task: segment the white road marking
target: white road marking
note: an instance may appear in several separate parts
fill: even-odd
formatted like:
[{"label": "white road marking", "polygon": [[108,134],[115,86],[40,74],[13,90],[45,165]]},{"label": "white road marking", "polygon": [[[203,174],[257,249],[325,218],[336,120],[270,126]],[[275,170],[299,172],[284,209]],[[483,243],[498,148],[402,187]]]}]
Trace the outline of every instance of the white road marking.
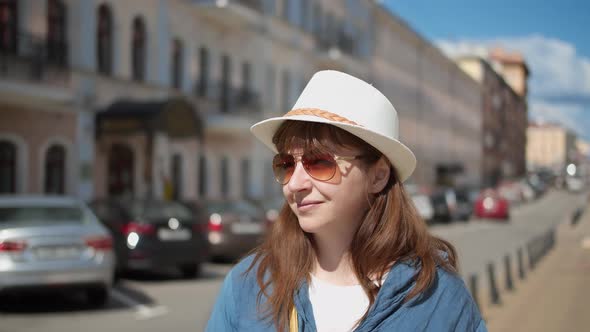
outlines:
[{"label": "white road marking", "polygon": [[583,238],[581,242],[581,247],[584,249],[590,249],[590,236],[586,236],[588,237]]},{"label": "white road marking", "polygon": [[137,320],[144,320],[167,314],[170,311],[164,306],[157,305],[155,306],[151,306],[143,304],[115,289],[111,290],[111,296],[116,300],[131,308],[135,311]]}]

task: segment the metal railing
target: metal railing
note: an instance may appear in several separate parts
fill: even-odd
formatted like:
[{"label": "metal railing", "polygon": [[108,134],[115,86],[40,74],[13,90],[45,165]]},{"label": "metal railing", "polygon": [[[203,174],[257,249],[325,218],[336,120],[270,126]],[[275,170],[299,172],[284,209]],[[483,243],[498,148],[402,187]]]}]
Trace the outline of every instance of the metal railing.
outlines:
[{"label": "metal railing", "polygon": [[238,88],[230,86],[219,81],[209,81],[205,82],[201,81],[197,81],[195,88],[195,94],[197,97],[215,105],[214,109],[217,109],[219,113],[230,114],[256,113],[261,111],[261,99],[259,94],[253,90],[248,88]]},{"label": "metal railing", "polygon": [[69,81],[68,46],[68,42],[54,41],[24,33],[16,35],[15,42],[9,47],[0,47],[0,77],[6,77],[18,79],[37,81],[64,82]]}]

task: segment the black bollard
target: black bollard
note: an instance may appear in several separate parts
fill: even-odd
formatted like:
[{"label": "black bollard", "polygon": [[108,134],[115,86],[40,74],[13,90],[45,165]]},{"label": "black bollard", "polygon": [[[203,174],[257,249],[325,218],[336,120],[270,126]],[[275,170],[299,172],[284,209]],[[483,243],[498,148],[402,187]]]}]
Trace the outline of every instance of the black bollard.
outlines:
[{"label": "black bollard", "polygon": [[523,256],[523,252],[522,248],[518,248],[517,251],[517,258],[518,272],[519,278],[520,280],[524,280],[525,276],[525,270]]},{"label": "black bollard", "polygon": [[533,241],[529,241],[527,244],[527,250],[529,265],[529,270],[533,270],[535,266],[534,254],[533,247]]},{"label": "black bollard", "polygon": [[506,289],[510,291],[514,290],[514,285],[512,276],[511,263],[510,255],[505,255],[504,258],[504,264],[506,283]]},{"label": "black bollard", "polygon": [[492,304],[499,304],[500,302],[500,295],[497,287],[495,275],[494,267],[493,263],[488,263],[487,268],[488,273],[488,277],[490,285],[489,290],[490,288],[490,299]]}]

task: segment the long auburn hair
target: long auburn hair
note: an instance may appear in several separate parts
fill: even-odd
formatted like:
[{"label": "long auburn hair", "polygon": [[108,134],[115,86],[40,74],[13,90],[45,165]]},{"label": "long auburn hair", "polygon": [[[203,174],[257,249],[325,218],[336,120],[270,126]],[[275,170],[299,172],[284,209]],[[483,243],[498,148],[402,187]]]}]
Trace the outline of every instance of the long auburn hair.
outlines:
[{"label": "long auburn hair", "polygon": [[[419,270],[415,278],[415,285],[405,298],[406,301],[426,291],[432,283],[435,277],[437,265],[453,273],[457,272],[457,258],[455,248],[448,242],[429,234],[426,224],[419,215],[403,186],[397,179],[395,169],[391,167],[391,174],[387,186],[378,194],[374,195],[369,209],[357,230],[350,245],[350,258],[356,276],[370,301],[369,307],[373,304],[381,287],[381,282],[375,283],[374,280],[380,281],[396,262],[410,261],[415,263]],[[259,310],[265,319],[272,319],[278,331],[287,330],[291,311],[294,304],[294,296],[303,281],[310,282],[310,275],[316,258],[311,234],[304,232],[300,227],[296,216],[288,205],[284,204],[278,217],[264,242],[254,250],[254,258],[246,273],[248,273],[258,265],[256,272],[257,282],[260,288],[257,300]],[[287,151],[295,146],[300,147],[305,151],[333,151],[336,146],[360,148],[366,158],[361,159],[367,168],[377,162],[382,155],[379,151],[359,138],[337,127],[325,124],[289,120],[283,123],[273,137],[273,142],[279,151]],[[266,302],[263,307],[261,301],[264,296]],[[361,320],[368,315],[368,308]]]}]

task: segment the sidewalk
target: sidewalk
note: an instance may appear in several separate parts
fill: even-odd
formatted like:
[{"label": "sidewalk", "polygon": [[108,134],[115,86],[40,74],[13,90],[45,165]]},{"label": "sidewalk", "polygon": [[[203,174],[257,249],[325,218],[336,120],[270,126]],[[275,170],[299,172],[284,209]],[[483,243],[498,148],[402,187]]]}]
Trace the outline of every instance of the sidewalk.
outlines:
[{"label": "sidewalk", "polygon": [[588,207],[576,226],[564,222],[557,227],[556,246],[542,259],[534,270],[529,272],[525,280],[517,285],[515,290],[510,293],[503,294],[502,304],[487,308],[486,315],[488,330],[492,332],[514,331],[525,332],[529,331],[546,332],[590,331],[590,207]]}]

